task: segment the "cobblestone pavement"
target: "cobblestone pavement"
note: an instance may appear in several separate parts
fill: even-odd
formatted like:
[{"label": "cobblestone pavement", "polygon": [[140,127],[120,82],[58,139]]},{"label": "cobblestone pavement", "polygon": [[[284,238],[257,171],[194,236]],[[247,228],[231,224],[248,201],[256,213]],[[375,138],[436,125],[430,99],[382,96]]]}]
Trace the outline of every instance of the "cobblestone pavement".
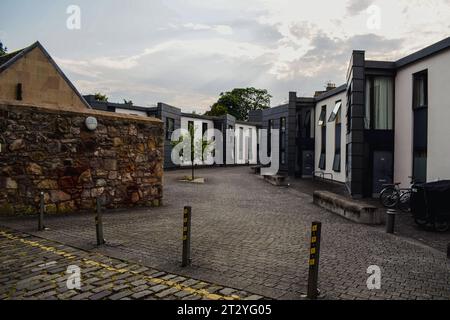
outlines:
[{"label": "cobblestone pavement", "polygon": [[[422,228],[415,224],[414,220],[410,214],[399,212],[396,218],[396,234],[403,237],[411,238],[443,252],[447,251],[447,245],[450,241],[450,231],[443,233],[436,232],[430,228]],[[349,196],[345,186],[335,183],[333,183],[317,179],[316,180],[302,179],[289,179],[290,187],[312,196],[315,190],[326,190],[344,196]],[[382,210],[386,210],[382,206],[378,199],[365,199],[360,201],[379,207]]]},{"label": "cobblestone pavement", "polygon": [[[105,233],[108,245],[99,248],[95,246],[94,214],[49,217],[45,224],[52,229],[45,232],[36,232],[36,218],[12,219],[1,219],[0,224],[97,253],[130,261],[168,272],[206,281],[272,298],[299,299],[306,290],[311,222],[317,220],[323,222],[319,286],[326,299],[450,299],[450,264],[444,252],[408,237],[386,234],[383,227],[374,227],[355,224],[313,205],[311,196],[294,188],[276,187],[249,173],[249,168],[217,168],[196,170],[199,176],[207,178],[204,185],[182,183],[177,180],[189,172],[180,171],[166,172],[164,192],[164,207],[118,212],[109,212],[104,215]],[[192,235],[192,266],[184,269],[180,267],[182,214],[184,205],[193,206]],[[378,265],[382,271],[382,290],[368,290],[366,283],[368,277],[367,268],[372,265]]]},{"label": "cobblestone pavement", "polygon": [[[135,299],[156,300],[160,299],[181,300],[259,300],[263,297],[234,289],[228,288],[197,280],[163,272],[116,259],[112,259],[102,255],[90,253],[50,241],[0,228],[0,299],[29,300],[41,299],[46,300],[63,299],[86,300],[130,300]],[[69,289],[67,283],[72,273],[67,273],[69,266],[76,266],[81,269],[80,289]]]}]

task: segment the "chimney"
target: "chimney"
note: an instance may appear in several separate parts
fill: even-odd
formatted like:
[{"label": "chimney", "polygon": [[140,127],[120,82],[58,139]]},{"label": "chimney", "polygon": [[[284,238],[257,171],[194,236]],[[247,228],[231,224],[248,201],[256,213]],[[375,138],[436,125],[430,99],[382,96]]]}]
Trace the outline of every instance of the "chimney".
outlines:
[{"label": "chimney", "polygon": [[336,85],[334,83],[330,82],[328,82],[326,87],[326,91],[328,91],[332,90],[336,88]]}]

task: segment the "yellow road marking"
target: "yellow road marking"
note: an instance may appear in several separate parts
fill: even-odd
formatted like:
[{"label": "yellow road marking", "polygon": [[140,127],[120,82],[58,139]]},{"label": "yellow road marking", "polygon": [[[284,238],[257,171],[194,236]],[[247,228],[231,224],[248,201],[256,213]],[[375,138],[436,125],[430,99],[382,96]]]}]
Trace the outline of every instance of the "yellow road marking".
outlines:
[{"label": "yellow road marking", "polygon": [[[176,283],[170,280],[166,280],[149,276],[143,275],[137,272],[123,268],[119,269],[112,266],[89,259],[81,258],[82,262],[90,266],[96,266],[111,271],[123,274],[128,272],[133,275],[137,275],[142,277],[148,281],[153,283],[165,285],[169,287],[175,288],[181,291],[185,291],[195,295],[199,295],[207,298],[213,300],[225,299],[226,300],[240,300],[240,297],[236,295],[228,296],[224,296],[210,293],[204,289],[196,289],[191,287]],[[0,235],[10,240],[17,241],[30,246],[58,255],[70,260],[76,259],[77,256],[58,249],[54,247],[45,246],[35,241],[26,240],[1,230],[0,231]]]}]

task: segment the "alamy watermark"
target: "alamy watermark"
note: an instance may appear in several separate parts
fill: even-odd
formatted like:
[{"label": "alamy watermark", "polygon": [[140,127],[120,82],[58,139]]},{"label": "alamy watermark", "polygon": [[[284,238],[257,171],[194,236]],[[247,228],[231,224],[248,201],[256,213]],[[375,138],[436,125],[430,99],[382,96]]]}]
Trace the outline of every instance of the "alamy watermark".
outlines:
[{"label": "alamy watermark", "polygon": [[66,12],[69,16],[66,21],[66,25],[67,29],[72,30],[80,30],[81,28],[81,8],[77,5],[71,5],[67,7]]},{"label": "alamy watermark", "polygon": [[366,12],[369,16],[367,20],[367,24],[366,25],[369,30],[380,30],[381,28],[381,8],[376,5],[372,5],[367,8]]},{"label": "alamy watermark", "polygon": [[[257,164],[259,155],[259,163],[266,167],[261,168],[261,175],[275,175],[279,172],[280,154],[279,146],[280,144],[280,134],[278,129],[270,129],[272,130],[260,129],[257,134],[256,130],[244,130],[240,133],[239,130],[227,129],[225,133],[225,138],[221,131],[216,129],[208,129],[203,135],[184,129],[177,129],[172,134],[171,139],[173,146],[171,157],[173,164],[182,166],[195,165],[211,165],[215,164],[220,165],[226,164],[230,165],[239,163],[243,161]],[[259,153],[257,152],[259,144]]]},{"label": "alamy watermark", "polygon": [[381,269],[378,265],[372,265],[368,267],[367,272],[370,275],[366,282],[368,290],[380,290],[381,288]]},{"label": "alamy watermark", "polygon": [[66,282],[66,285],[69,290],[80,290],[81,288],[81,268],[75,265],[71,265],[67,267],[66,273],[68,276],[68,278]]}]

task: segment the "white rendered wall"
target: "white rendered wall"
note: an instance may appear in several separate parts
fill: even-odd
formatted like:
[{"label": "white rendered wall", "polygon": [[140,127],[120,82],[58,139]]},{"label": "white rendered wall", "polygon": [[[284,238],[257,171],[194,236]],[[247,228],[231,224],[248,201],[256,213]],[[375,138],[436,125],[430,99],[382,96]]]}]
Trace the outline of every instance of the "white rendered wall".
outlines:
[{"label": "white rendered wall", "polygon": [[[235,124],[235,164],[257,164],[257,130],[256,126],[245,125],[241,124]],[[241,148],[241,137],[240,139],[241,132],[243,132],[242,149]],[[253,145],[249,146],[249,138],[251,134],[251,140],[252,144]],[[249,158],[249,153],[250,147],[252,151]]]},{"label": "white rendered wall", "polygon": [[[189,130],[188,129],[188,124],[191,120],[194,123],[195,133],[194,141],[200,141],[202,138],[202,131],[203,123],[207,123],[208,127],[208,131],[214,129],[214,125],[213,121],[202,119],[183,117],[181,117],[181,129]],[[191,160],[189,159],[185,159],[187,160],[183,161],[183,165],[186,166],[191,165]],[[200,165],[204,165],[203,161],[197,160],[196,159],[195,164]],[[208,132],[208,141],[213,138],[212,137],[212,131]]]},{"label": "white rendered wall", "polygon": [[[346,120],[347,104],[346,93],[345,91],[317,103],[315,109],[315,156],[315,171],[318,171],[326,173],[325,178],[331,180],[331,173],[334,181],[345,183],[346,181],[345,171],[346,157]],[[335,151],[335,122],[327,122],[338,100],[342,101],[341,112],[341,168],[340,172],[333,171],[333,166]],[[327,106],[327,110],[325,119],[327,131],[326,144],[326,170],[319,169],[319,163],[321,152],[322,131],[322,127],[318,125],[322,108],[322,106]],[[316,176],[320,176],[317,173]]]},{"label": "white rendered wall", "polygon": [[396,182],[401,182],[403,187],[408,187],[410,182],[408,177],[412,175],[413,165],[413,113],[412,109],[413,85],[413,74],[428,69],[428,145],[427,178],[428,182],[437,180],[450,179],[450,101],[449,97],[450,91],[450,50],[448,50],[408,66],[398,71],[395,83],[395,145],[394,178]]}]

